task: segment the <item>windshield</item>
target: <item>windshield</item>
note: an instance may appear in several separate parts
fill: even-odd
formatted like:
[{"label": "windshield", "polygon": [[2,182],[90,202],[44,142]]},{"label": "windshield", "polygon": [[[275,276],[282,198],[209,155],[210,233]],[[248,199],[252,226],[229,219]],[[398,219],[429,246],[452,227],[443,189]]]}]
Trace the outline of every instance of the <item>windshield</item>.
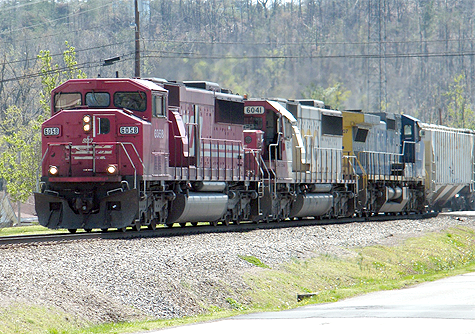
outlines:
[{"label": "windshield", "polygon": [[110,104],[110,97],[109,93],[105,92],[87,92],[85,96],[86,105],[90,107],[108,107]]}]

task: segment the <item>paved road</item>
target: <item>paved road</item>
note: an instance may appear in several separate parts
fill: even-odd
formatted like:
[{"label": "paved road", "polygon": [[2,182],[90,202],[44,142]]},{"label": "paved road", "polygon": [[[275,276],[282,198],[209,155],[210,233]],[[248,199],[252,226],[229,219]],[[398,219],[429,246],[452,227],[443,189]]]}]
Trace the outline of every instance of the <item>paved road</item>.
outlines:
[{"label": "paved road", "polygon": [[203,324],[184,326],[164,330],[152,333],[167,334],[220,333],[260,333],[264,334],[289,333],[298,332],[323,334],[332,333],[358,334],[389,333],[424,333],[475,334],[475,273],[470,273],[433,282],[421,284],[407,289],[377,292],[333,303],[307,306],[288,311],[252,314]]}]

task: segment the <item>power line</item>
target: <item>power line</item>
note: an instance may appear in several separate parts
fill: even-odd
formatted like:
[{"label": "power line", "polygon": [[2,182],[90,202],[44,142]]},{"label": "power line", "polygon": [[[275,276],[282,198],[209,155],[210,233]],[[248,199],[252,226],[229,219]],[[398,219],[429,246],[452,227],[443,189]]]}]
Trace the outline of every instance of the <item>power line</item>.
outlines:
[{"label": "power line", "polygon": [[35,2],[30,2],[22,4],[18,4],[13,6],[7,7],[9,6],[4,6],[2,9],[3,12],[11,10],[16,9],[27,6],[32,5],[34,5],[43,2],[47,2],[47,0],[39,0]]},{"label": "power line", "polygon": [[[35,72],[37,73],[32,73],[24,75],[6,79],[0,80],[0,83],[4,83],[8,82],[17,81],[28,79],[37,78],[39,77],[44,73],[40,72]],[[102,67],[102,60],[95,60],[87,62],[78,63],[75,68],[78,69],[91,68]],[[133,52],[128,54],[120,55],[121,59],[117,62],[123,62],[132,59],[131,56],[135,54]],[[47,72],[50,73],[58,73],[66,71],[70,68],[67,67],[62,67]]]},{"label": "power line", "polygon": [[82,15],[95,10],[110,6],[111,4],[110,2],[105,5],[100,6],[75,13],[71,14],[51,20],[44,22],[28,26],[23,27],[16,29],[0,33],[0,37],[2,35],[6,35],[11,33],[25,30],[41,26],[48,24],[51,24],[55,22],[59,21],[75,16]]},{"label": "power line", "polygon": [[[221,55],[202,55],[190,52],[182,52],[184,53],[156,50],[146,50],[143,52],[154,53],[161,53],[166,54],[157,56],[151,55],[145,55],[142,57],[155,58],[160,58],[171,59],[178,58],[182,59],[186,58],[197,59],[208,59],[212,60],[221,59],[322,59],[335,58],[366,59],[380,59],[403,58],[414,58],[437,57],[450,57],[473,56],[475,55],[475,50],[454,52],[430,53],[393,54],[354,54],[336,55],[332,54],[326,55],[308,55],[304,56],[298,55],[251,55],[247,56]],[[165,55],[167,54],[175,54],[173,55]]]},{"label": "power line", "polygon": [[[145,50],[144,53],[160,53],[160,55],[142,55],[143,58],[181,59],[191,59],[196,60],[200,59],[215,60],[226,60],[233,59],[237,60],[244,59],[328,59],[332,58],[343,59],[347,58],[354,59],[374,59],[385,58],[389,59],[400,58],[414,58],[437,57],[452,57],[475,56],[475,50],[455,52],[422,53],[400,54],[364,54],[342,55],[309,55],[305,56],[295,55],[284,55],[280,56],[270,55],[239,56],[227,55],[201,55],[194,53],[184,53],[159,50]],[[10,82],[39,77],[41,76],[41,72],[37,72],[21,76],[0,80],[0,83]],[[102,63],[99,59],[93,61],[78,63],[76,68],[80,69],[100,67]],[[133,52],[119,56],[122,58],[119,62],[123,62],[132,59]],[[106,46],[98,46],[76,51],[86,51],[101,48]],[[63,67],[52,71],[50,71],[55,73],[67,70],[67,67]],[[107,46],[121,44],[126,42],[121,42],[108,45]],[[62,55],[57,53],[57,56]]]},{"label": "power line", "polygon": [[[105,45],[98,46],[82,49],[75,49],[75,52],[78,53],[83,52],[100,49],[124,44],[128,43],[132,43],[132,41],[121,41],[123,42],[118,42]],[[10,65],[12,64],[25,62],[37,60],[37,56],[33,58],[29,58],[20,60],[16,60],[7,62],[0,62],[0,64]],[[51,57],[63,56],[63,53],[57,53],[55,54],[50,54]]]},{"label": "power line", "polygon": [[[266,41],[261,42],[259,41],[252,42],[246,41],[206,41],[202,40],[186,41],[168,40],[152,39],[142,39],[143,41],[156,42],[175,44],[193,44],[216,45],[316,45],[320,46],[331,45],[352,45],[356,46],[360,45],[364,46],[378,43],[380,42],[318,42],[314,41],[310,42],[288,42],[276,41],[272,42]],[[468,38],[458,39],[452,38],[450,39],[422,40],[394,41],[380,41],[384,44],[417,44],[421,45],[425,43],[432,44],[432,43],[461,42],[474,42],[475,38]]]},{"label": "power line", "polygon": [[[97,25],[86,29],[80,29],[70,30],[66,32],[62,31],[53,34],[45,35],[44,35],[37,37],[27,39],[23,39],[22,38],[21,43],[28,42],[39,40],[44,40],[48,38],[58,36],[58,35],[73,34],[85,31],[94,31],[100,28],[101,30],[105,29],[103,25]],[[11,44],[11,42],[7,41],[0,41],[1,44]]]}]

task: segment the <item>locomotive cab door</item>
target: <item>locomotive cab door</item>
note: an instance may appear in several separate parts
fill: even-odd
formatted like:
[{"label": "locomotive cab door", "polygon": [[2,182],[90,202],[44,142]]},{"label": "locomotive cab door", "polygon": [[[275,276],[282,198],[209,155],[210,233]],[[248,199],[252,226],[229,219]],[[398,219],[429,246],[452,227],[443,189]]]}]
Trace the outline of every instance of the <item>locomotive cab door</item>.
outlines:
[{"label": "locomotive cab door", "polygon": [[154,176],[162,176],[166,175],[169,164],[169,159],[168,155],[169,149],[169,123],[169,113],[171,112],[168,108],[168,96],[154,91],[152,95],[153,100],[152,109],[152,128],[150,142],[144,145],[151,145],[148,150],[151,154],[149,161],[147,174],[151,174]]},{"label": "locomotive cab door", "polygon": [[406,115],[402,115],[401,119],[402,123],[401,146],[403,157],[403,163],[416,163],[416,143],[420,141],[419,134],[419,129],[418,120],[410,116]]},{"label": "locomotive cab door", "polygon": [[113,130],[115,129],[115,115],[107,114],[102,115],[98,114],[93,116],[93,136],[94,142],[115,141],[115,134]]},{"label": "locomotive cab door", "polygon": [[115,115],[111,114],[95,114],[92,118],[92,134],[93,138],[88,140],[88,147],[87,151],[92,155],[92,164],[91,168],[94,173],[99,172],[105,172],[109,163],[117,162],[116,149],[112,143],[116,141],[116,132],[115,134],[116,124]]}]

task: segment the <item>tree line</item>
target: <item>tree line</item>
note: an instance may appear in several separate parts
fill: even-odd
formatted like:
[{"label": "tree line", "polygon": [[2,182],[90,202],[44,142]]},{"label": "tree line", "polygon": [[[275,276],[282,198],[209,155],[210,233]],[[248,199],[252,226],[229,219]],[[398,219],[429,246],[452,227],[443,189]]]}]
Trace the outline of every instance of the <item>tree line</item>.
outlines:
[{"label": "tree line", "polygon": [[[237,93],[254,97],[315,98],[341,109],[379,110],[410,114],[428,122],[461,127],[475,128],[471,97],[475,91],[474,14],[475,4],[470,0],[160,0],[143,0],[140,7],[141,72],[143,77],[159,77],[171,80],[211,80]],[[3,152],[13,145],[7,141],[10,132],[24,132],[35,128],[30,122],[37,122],[47,115],[48,87],[65,79],[72,69],[90,77],[133,76],[135,31],[133,0],[5,0],[0,3],[0,129]],[[120,61],[110,66],[104,66],[104,59],[120,56]],[[73,66],[64,51],[74,52]]]}]

